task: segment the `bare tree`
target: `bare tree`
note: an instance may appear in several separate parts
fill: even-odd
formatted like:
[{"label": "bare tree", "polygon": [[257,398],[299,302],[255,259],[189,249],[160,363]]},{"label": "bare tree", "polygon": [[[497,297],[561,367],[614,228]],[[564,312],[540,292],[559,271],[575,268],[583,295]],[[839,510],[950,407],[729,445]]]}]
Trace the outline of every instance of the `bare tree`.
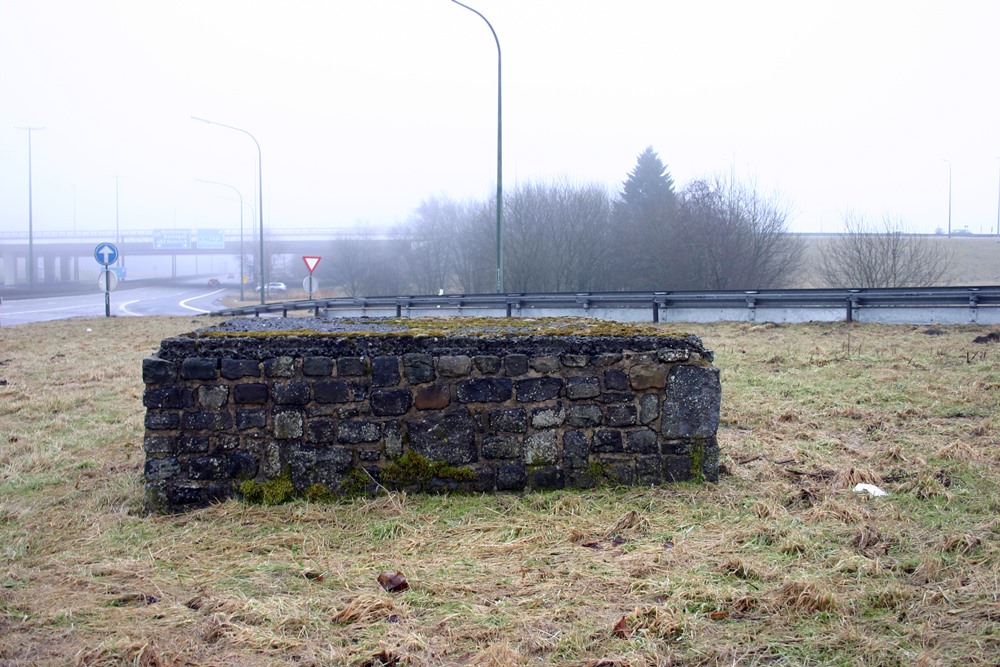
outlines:
[{"label": "bare tree", "polygon": [[822,248],[819,270],[820,279],[829,287],[862,288],[907,287],[930,286],[940,283],[947,274],[953,261],[953,254],[939,239],[905,233],[904,223],[885,214],[880,222],[873,221],[858,213],[848,212],[843,218],[845,233],[833,239]]},{"label": "bare tree", "polygon": [[671,254],[679,271],[672,273],[675,287],[694,289],[755,289],[781,287],[789,284],[800,268],[804,252],[802,240],[788,233],[787,226],[789,207],[778,194],[762,194],[753,182],[741,182],[722,176],[717,176],[709,180],[694,180],[680,193],[679,220]]}]

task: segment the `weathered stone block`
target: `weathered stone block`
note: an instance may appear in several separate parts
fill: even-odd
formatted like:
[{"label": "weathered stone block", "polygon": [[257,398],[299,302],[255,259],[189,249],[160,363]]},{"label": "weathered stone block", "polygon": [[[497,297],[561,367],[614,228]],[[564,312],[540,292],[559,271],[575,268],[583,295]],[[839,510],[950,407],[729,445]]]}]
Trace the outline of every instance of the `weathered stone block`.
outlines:
[{"label": "weathered stone block", "polygon": [[563,433],[562,438],[563,458],[564,464],[568,467],[582,467],[587,466],[589,462],[590,446],[589,438],[585,432],[578,430],[568,430]]},{"label": "weathered stone block", "polygon": [[236,410],[236,425],[239,430],[245,430],[255,428],[261,428],[266,427],[267,411],[261,407],[257,409],[240,409]]},{"label": "weathered stone block", "polygon": [[603,417],[600,406],[593,404],[574,404],[569,406],[567,413],[566,423],[572,426],[580,428],[596,426],[601,424]]},{"label": "weathered stone block", "polygon": [[276,439],[283,440],[301,438],[303,434],[304,422],[303,414],[299,411],[286,410],[274,413],[274,433]]},{"label": "weathered stone block", "polygon": [[491,459],[508,459],[521,458],[523,453],[523,447],[519,438],[514,435],[507,434],[505,435],[490,435],[484,436],[482,448],[484,458]]},{"label": "weathered stone block", "polygon": [[173,429],[180,428],[181,424],[181,414],[177,412],[162,410],[146,410],[146,428],[154,430],[157,429]]},{"label": "weathered stone block", "polygon": [[463,355],[445,355],[438,358],[438,375],[442,377],[451,378],[464,377],[470,375],[472,368],[472,361],[470,357]]},{"label": "weathered stone block", "polygon": [[475,461],[477,454],[475,434],[476,430],[475,420],[464,410],[453,410],[438,416],[429,416],[422,421],[406,421],[406,429],[410,437],[410,449],[433,461],[441,461],[453,465],[467,464]]},{"label": "weathered stone block", "polygon": [[216,480],[224,478],[228,472],[227,461],[225,457],[217,456],[205,456],[190,459],[187,463],[188,473],[189,478],[195,480]]},{"label": "weathered stone block", "polygon": [[667,392],[663,402],[661,428],[665,438],[710,438],[716,434],[719,422],[721,391],[718,369],[713,367],[683,366],[675,366],[670,374]]},{"label": "weathered stone block", "polygon": [[217,385],[201,385],[197,389],[198,404],[204,408],[217,409],[221,408],[228,403],[229,393],[229,387]]},{"label": "weathered stone block", "polygon": [[366,369],[363,357],[341,357],[337,359],[337,376],[362,376],[366,374]]},{"label": "weathered stone block", "polygon": [[228,470],[228,477],[235,480],[240,480],[251,479],[257,476],[260,466],[258,458],[249,452],[243,451],[236,451],[229,454],[227,462]]},{"label": "weathered stone block", "polygon": [[322,356],[305,356],[302,361],[302,374],[305,376],[331,376],[336,363],[333,358]]},{"label": "weathered stone block", "polygon": [[403,362],[404,376],[407,382],[414,384],[421,384],[435,380],[433,356],[429,354],[417,353],[407,353],[402,356]]},{"label": "weathered stone block", "polygon": [[503,378],[474,378],[458,382],[456,386],[456,394],[459,401],[463,403],[477,403],[504,402],[511,399],[513,388],[513,381]]},{"label": "weathered stone block", "polygon": [[145,435],[143,443],[143,447],[144,451],[147,455],[152,454],[157,454],[174,453],[176,449],[176,444],[177,440],[176,436],[156,435]]},{"label": "weathered stone block", "polygon": [[179,409],[192,406],[193,402],[191,398],[191,390],[179,387],[161,387],[157,388],[148,388],[144,391],[143,400],[144,407],[157,409],[166,408]]},{"label": "weathered stone block", "polygon": [[308,419],[306,427],[306,435],[305,439],[308,444],[328,444],[337,442],[337,420],[320,418]]},{"label": "weathered stone block", "polygon": [[206,435],[194,433],[186,433],[179,436],[177,440],[177,452],[180,454],[188,454],[193,453],[206,452],[210,449],[211,443],[210,437]]},{"label": "weathered stone block", "polygon": [[174,381],[177,374],[177,370],[176,365],[172,362],[154,357],[147,357],[142,360],[142,379],[145,384],[162,384]]},{"label": "weathered stone block", "polygon": [[659,448],[656,433],[648,429],[627,432],[626,439],[625,452],[645,455],[659,453]]},{"label": "weathered stone block", "polygon": [[529,468],[529,477],[528,484],[533,489],[562,489],[565,485],[565,481],[564,472],[556,466],[549,465]]},{"label": "weathered stone block", "polygon": [[589,355],[573,354],[564,354],[561,358],[561,362],[563,366],[571,368],[581,368],[587,366],[589,359]]},{"label": "weathered stone block", "polygon": [[553,355],[533,357],[529,360],[529,366],[535,371],[542,374],[548,374],[556,372],[560,369],[560,362],[558,357]]},{"label": "weathered stone block", "polygon": [[601,390],[598,378],[594,377],[571,377],[567,380],[566,387],[566,397],[572,400],[577,400],[597,397],[601,394]]},{"label": "weathered stone block", "polygon": [[355,402],[366,400],[368,393],[368,386],[362,381],[351,381],[332,379],[315,382],[312,389],[314,398],[317,403],[328,404]]},{"label": "weathered stone block", "polygon": [[622,432],[617,430],[601,429],[594,433],[592,448],[593,452],[610,453],[623,452]]},{"label": "weathered stone block", "polygon": [[604,372],[604,388],[608,391],[627,391],[629,387],[628,381],[628,377],[624,371],[619,368],[607,368]]},{"label": "weathered stone block", "polygon": [[303,381],[290,381],[288,382],[277,382],[273,384],[270,391],[274,403],[278,405],[305,405],[311,400],[310,391],[310,383]]},{"label": "weathered stone block", "polygon": [[210,358],[204,358],[192,357],[184,359],[181,363],[181,379],[188,380],[216,380],[217,360]]},{"label": "weathered stone block", "polygon": [[245,383],[233,385],[233,394],[235,403],[240,404],[259,404],[267,402],[269,395],[267,385],[260,383]]},{"label": "weathered stone block", "polygon": [[264,371],[266,376],[272,378],[292,377],[294,374],[294,358],[289,356],[280,357],[268,359],[264,361]]},{"label": "weathered stone block", "polygon": [[678,349],[666,348],[657,351],[657,359],[662,363],[674,363],[688,361],[691,354],[689,350],[683,349]]},{"label": "weathered stone block", "polygon": [[612,427],[622,427],[635,425],[637,421],[637,411],[635,406],[631,404],[615,404],[608,405],[606,409],[605,424]]},{"label": "weathered stone block", "polygon": [[503,357],[503,361],[504,373],[510,377],[515,377],[523,375],[528,372],[528,357],[524,354],[508,354]]},{"label": "weathered stone block", "polygon": [[513,408],[509,409],[493,410],[488,413],[488,421],[490,430],[496,432],[524,433],[527,429],[527,411],[523,408]]},{"label": "weathered stone block", "polygon": [[408,389],[398,388],[391,389],[379,389],[372,391],[370,401],[372,413],[376,416],[399,416],[408,412],[413,402],[413,398]]},{"label": "weathered stone block", "polygon": [[659,415],[659,397],[655,394],[645,394],[640,397],[639,402],[640,407],[639,412],[639,422],[643,425],[649,425],[653,423]]},{"label": "weathered stone block", "polygon": [[660,389],[666,387],[668,367],[664,365],[656,364],[637,364],[629,370],[630,386],[635,390]]},{"label": "weathered stone block", "polygon": [[376,387],[387,387],[396,386],[400,382],[399,359],[395,356],[377,356],[372,359],[372,384]]},{"label": "weathered stone block", "polygon": [[563,379],[556,377],[542,377],[519,380],[515,382],[515,388],[517,400],[524,403],[535,402],[540,402],[553,399],[558,398],[563,385]]},{"label": "weathered stone block", "polygon": [[479,372],[485,375],[490,375],[498,373],[500,369],[501,363],[500,357],[493,355],[478,355],[473,358],[474,365]]},{"label": "weathered stone block", "polygon": [[414,407],[419,410],[440,410],[446,408],[450,403],[451,398],[449,389],[447,385],[439,385],[434,385],[421,387],[416,390],[414,398]]},{"label": "weathered stone block", "polygon": [[381,430],[379,422],[362,419],[355,420],[345,420],[340,422],[338,430],[338,442],[353,444],[368,442],[377,442],[381,436]]},{"label": "weathered stone block", "polygon": [[497,467],[496,484],[497,491],[518,491],[524,489],[527,483],[527,471],[523,462],[511,462],[513,463],[502,464]]},{"label": "weathered stone block", "polygon": [[190,431],[195,430],[206,430],[221,431],[232,427],[233,423],[232,415],[226,412],[221,412],[207,411],[205,412],[185,412],[183,418],[183,428]]},{"label": "weathered stone block", "polygon": [[560,426],[566,421],[566,412],[562,404],[550,407],[536,408],[532,410],[531,417],[531,424],[533,428],[551,428]]},{"label": "weathered stone block", "polygon": [[557,459],[557,433],[552,430],[546,430],[533,433],[527,436],[524,441],[524,458],[526,465],[530,466],[555,464]]},{"label": "weathered stone block", "polygon": [[221,374],[224,379],[240,379],[244,377],[260,377],[261,373],[260,364],[257,360],[245,359],[221,359]]},{"label": "weathered stone block", "polygon": [[177,476],[180,472],[180,463],[176,458],[170,457],[164,458],[154,458],[146,460],[144,468],[144,475],[147,481],[170,479]]}]

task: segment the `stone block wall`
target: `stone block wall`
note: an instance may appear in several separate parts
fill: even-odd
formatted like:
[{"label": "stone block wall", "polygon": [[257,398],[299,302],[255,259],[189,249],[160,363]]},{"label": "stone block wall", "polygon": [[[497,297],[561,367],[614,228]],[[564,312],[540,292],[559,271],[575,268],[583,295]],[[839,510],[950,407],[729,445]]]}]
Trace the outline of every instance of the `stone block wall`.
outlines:
[{"label": "stone block wall", "polygon": [[394,489],[484,492],[595,486],[601,484],[647,485],[686,480],[716,481],[718,472],[717,431],[721,393],[718,369],[711,365],[712,355],[695,336],[633,335],[419,335],[356,324],[358,331],[324,330],[321,320],[285,321],[281,325],[257,321],[232,323],[163,341],[157,354],[143,360],[147,508],[154,512],[176,512],[238,495],[241,481],[289,478],[295,492],[372,493],[380,486]]}]

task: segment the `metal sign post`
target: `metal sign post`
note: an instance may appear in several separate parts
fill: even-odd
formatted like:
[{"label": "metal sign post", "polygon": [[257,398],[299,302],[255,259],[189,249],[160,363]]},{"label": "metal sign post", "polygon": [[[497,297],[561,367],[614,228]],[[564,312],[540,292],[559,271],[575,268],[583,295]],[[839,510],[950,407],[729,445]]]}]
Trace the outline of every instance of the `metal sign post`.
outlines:
[{"label": "metal sign post", "polygon": [[[119,259],[119,252],[116,246],[110,243],[101,243],[94,249],[94,256],[97,262],[105,268],[103,269],[105,304],[105,316],[110,318],[110,293],[112,289],[112,283],[111,281],[112,271],[107,268]],[[115,276],[115,281],[117,284],[117,276]]]},{"label": "metal sign post", "polygon": [[303,256],[303,260],[309,272],[309,275],[303,283],[303,287],[308,293],[308,297],[311,301],[313,297],[314,283],[316,288],[318,287],[318,283],[314,281],[313,273],[321,258],[320,256]]}]

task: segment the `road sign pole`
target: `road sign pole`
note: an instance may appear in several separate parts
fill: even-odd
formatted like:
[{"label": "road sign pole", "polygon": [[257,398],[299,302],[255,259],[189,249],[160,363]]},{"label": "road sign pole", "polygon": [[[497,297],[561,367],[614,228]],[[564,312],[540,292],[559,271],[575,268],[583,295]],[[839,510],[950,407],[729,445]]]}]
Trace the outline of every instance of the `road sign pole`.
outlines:
[{"label": "road sign pole", "polygon": [[110,284],[110,277],[111,273],[110,269],[106,267],[104,271],[105,277],[105,316],[110,319],[110,293],[111,289]]}]

